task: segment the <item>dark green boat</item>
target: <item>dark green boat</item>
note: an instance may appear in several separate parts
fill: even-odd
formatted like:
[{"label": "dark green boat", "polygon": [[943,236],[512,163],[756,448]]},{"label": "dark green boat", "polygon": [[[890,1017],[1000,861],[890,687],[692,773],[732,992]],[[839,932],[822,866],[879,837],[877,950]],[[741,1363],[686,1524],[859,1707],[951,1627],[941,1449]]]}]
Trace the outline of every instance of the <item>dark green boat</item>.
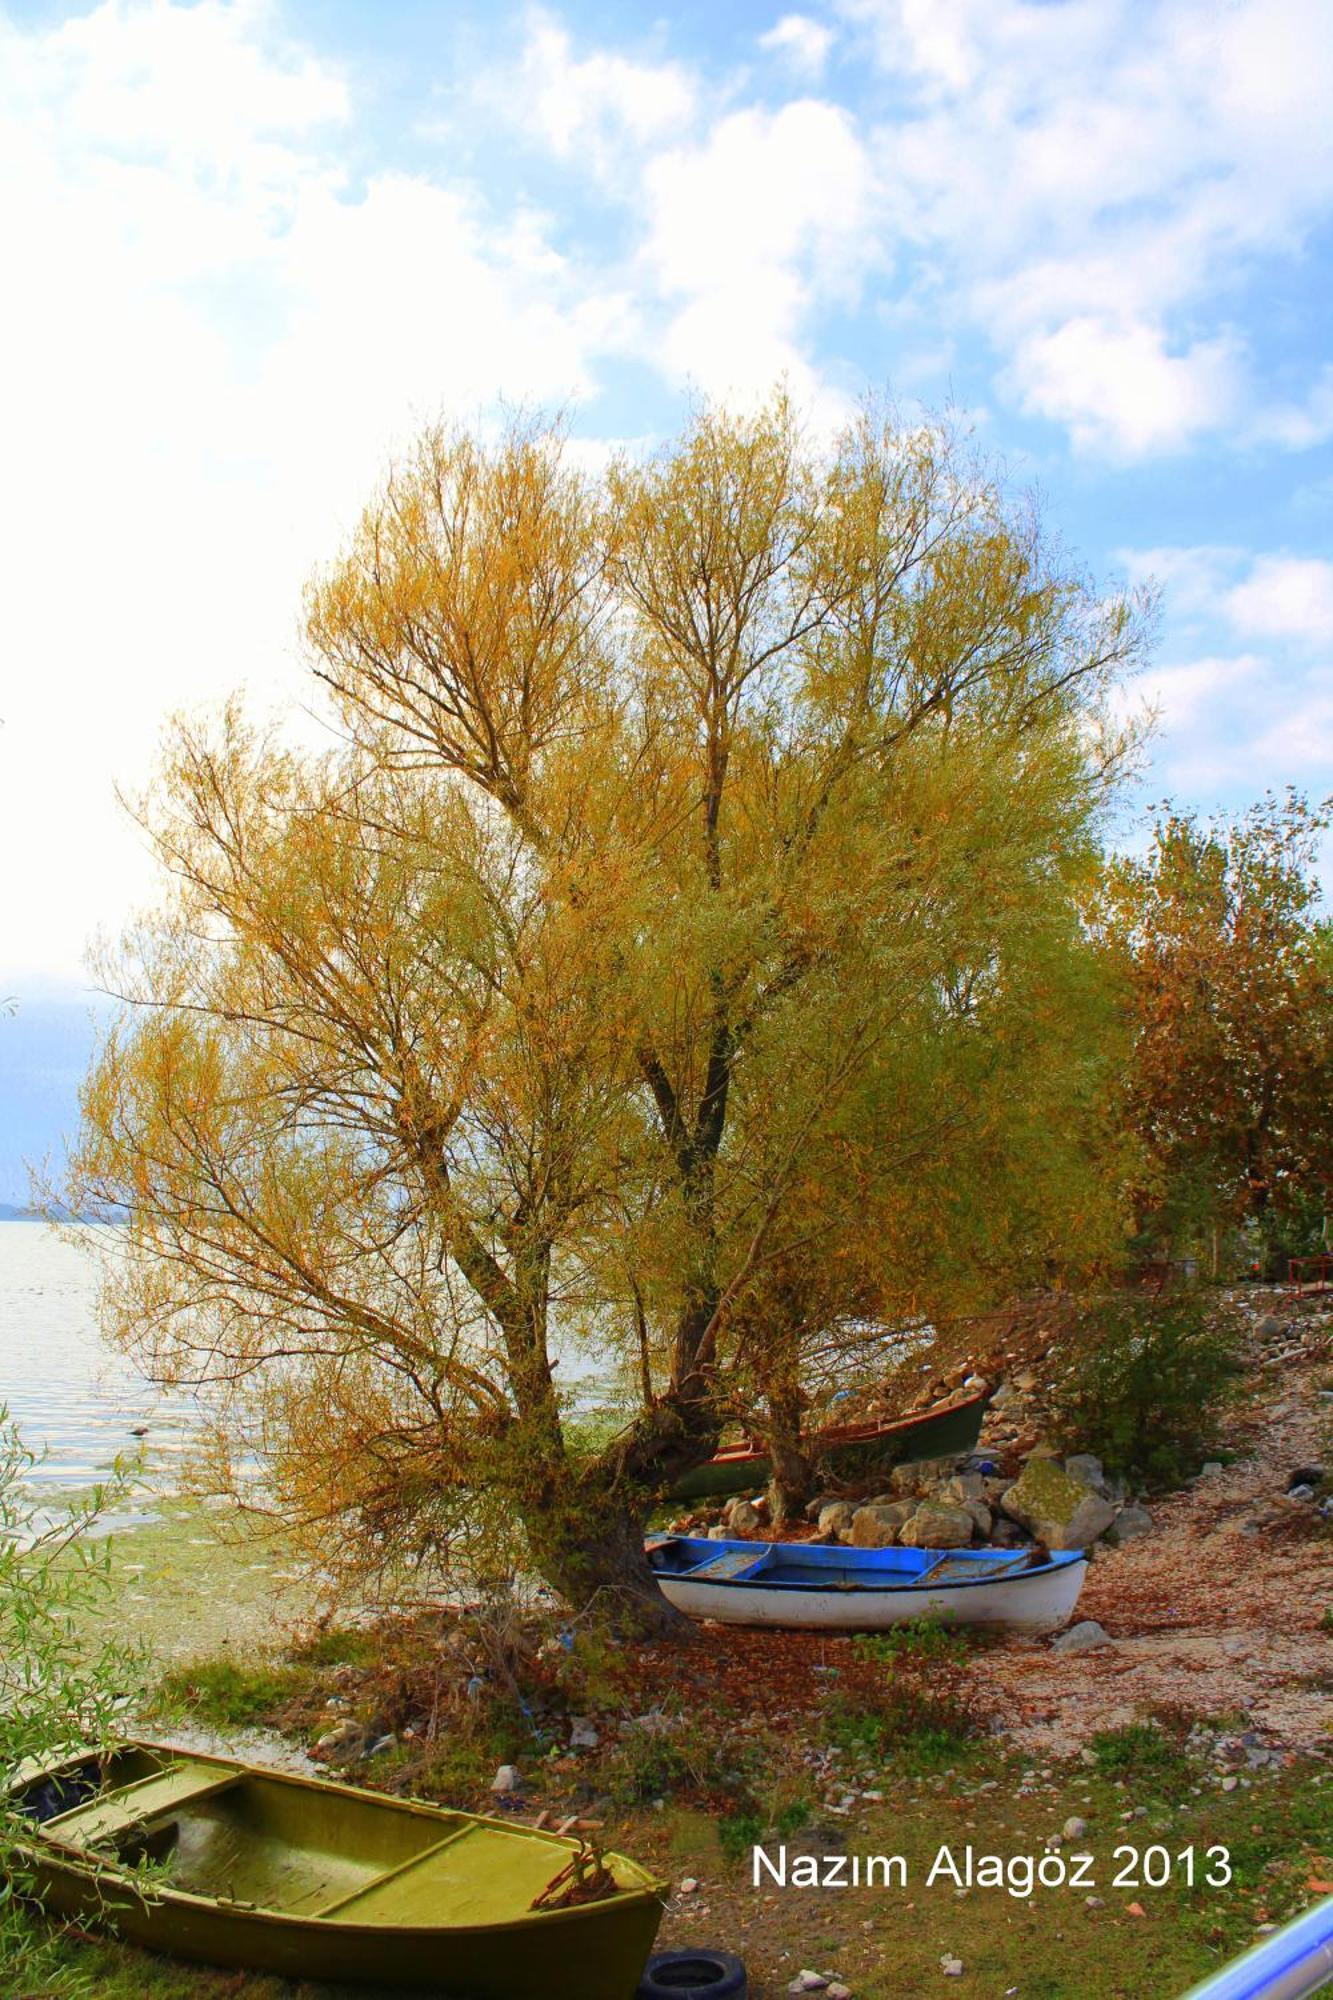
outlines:
[{"label": "dark green boat", "polygon": [[596,1858],[578,1841],[533,1828],[136,1742],[102,1755],[84,1753],[25,1772],[10,1792],[11,1807],[30,1824],[22,1843],[37,1899],[53,1915],[109,1925],[127,1941],[192,1961],[284,1976],[457,1996],[462,2000],[631,2000],[658,1930],[665,1884],[616,1853]]},{"label": "dark green boat", "polygon": [[[975,1449],[991,1391],[986,1390],[964,1399],[903,1417],[870,1424],[827,1428],[803,1440],[803,1447],[825,1476],[851,1480],[890,1470],[898,1464],[964,1454]],[[669,1490],[669,1499],[683,1500],[756,1491],[768,1481],[772,1463],[759,1444],[747,1443],[726,1449],[681,1477]]]}]

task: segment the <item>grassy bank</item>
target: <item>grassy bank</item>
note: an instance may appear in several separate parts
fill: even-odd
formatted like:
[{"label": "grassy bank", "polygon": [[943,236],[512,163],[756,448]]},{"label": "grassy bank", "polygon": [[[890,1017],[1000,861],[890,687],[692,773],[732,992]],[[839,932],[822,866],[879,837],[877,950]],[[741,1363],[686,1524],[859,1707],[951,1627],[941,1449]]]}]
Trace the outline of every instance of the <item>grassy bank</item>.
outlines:
[{"label": "grassy bank", "polygon": [[[586,1644],[551,1665],[545,1702],[526,1713],[496,1689],[460,1704],[448,1693],[468,1666],[447,1629],[419,1622],[374,1633],[331,1631],[253,1663],[218,1654],[169,1666],[155,1692],[156,1723],[226,1731],[275,1726],[305,1748],[341,1719],[394,1739],[347,1769],[352,1781],[489,1811],[495,1764],[514,1760],[525,1774],[521,1811],[578,1811],[601,1822],[600,1840],[660,1869],[673,1885],[662,1942],[725,1945],[747,1959],[755,2000],[775,2000],[804,1967],[841,1978],[860,2000],[938,1991],[1029,2000],[1171,2000],[1205,1972],[1311,1900],[1333,1854],[1333,1768],[1315,1758],[1241,1770],[1220,1764],[1183,1715],[1099,1732],[1076,1758],[1038,1764],[1015,1749],[985,1716],[987,1651],[924,1631],[893,1647],[843,1640],[796,1646],[767,1636],[768,1680],[749,1674],[750,1653],[703,1648],[626,1662]],[[111,2000],[312,1997],[320,1989],[190,1970],[106,1943],[76,1938],[63,1943],[51,2000],[84,1987]],[[779,1887],[763,1869],[754,1881],[755,1843],[773,1859],[814,1856],[823,1877],[872,1854],[896,1857],[889,1886]],[[946,1848],[961,1873],[967,1847],[1008,1864],[1008,1886],[962,1886],[939,1857]],[[1083,1881],[1026,1888],[1023,1857],[1072,1874],[1071,1854],[1091,1855]],[[1155,1888],[1118,1848],[1155,1851],[1149,1874],[1172,1856],[1170,1879]]]},{"label": "grassy bank", "polygon": [[[1132,1746],[1128,1764],[1064,1765],[1029,1774],[1004,1754],[986,1749],[939,1774],[876,1772],[884,1801],[859,1805],[849,1817],[786,1830],[787,1853],[900,1854],[909,1870],[907,1888],[754,1888],[749,1840],[737,1845],[733,1815],[677,1800],[609,1814],[604,1839],[697,1888],[674,1894],[662,1933],[664,1943],[722,1943],[747,1959],[755,2000],[777,2000],[796,1971],[809,1966],[842,1979],[861,2000],[937,1991],[945,1955],[963,1963],[943,1991],[1046,2000],[1169,2000],[1251,1938],[1258,1923],[1279,1919],[1309,1898],[1308,1884],[1326,1874],[1333,1785],[1306,1765],[1259,1776],[1228,1794],[1198,1785],[1201,1772],[1150,1745]],[[334,1990],[196,1971],[102,1942],[73,1939],[61,1948],[62,1975],[47,1988],[53,1997],[86,1982],[104,2000],[212,2000],[215,1995],[271,2000]],[[965,1845],[1007,1856],[1043,1854],[1047,1838],[1076,1814],[1090,1830],[1068,1850],[1093,1854],[1096,1888],[1039,1888],[1027,1899],[994,1888],[959,1891],[947,1875],[926,1887],[930,1865],[944,1846],[962,1863]],[[1182,1849],[1227,1845],[1236,1877],[1230,1887],[1113,1888],[1117,1845]],[[767,1850],[776,1857],[780,1836],[765,1828]]]}]

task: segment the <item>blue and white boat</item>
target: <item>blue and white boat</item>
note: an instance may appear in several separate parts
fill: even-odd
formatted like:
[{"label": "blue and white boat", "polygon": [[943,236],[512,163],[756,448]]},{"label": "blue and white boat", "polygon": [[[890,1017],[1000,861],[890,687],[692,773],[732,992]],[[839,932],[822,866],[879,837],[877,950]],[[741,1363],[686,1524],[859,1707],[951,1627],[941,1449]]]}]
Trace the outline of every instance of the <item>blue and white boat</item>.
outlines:
[{"label": "blue and white boat", "polygon": [[937,1551],[899,1547],[863,1549],[834,1544],[752,1542],[671,1535],[647,1542],[649,1562],[668,1601],[690,1616],[746,1625],[872,1632],[920,1617],[1034,1633],[1055,1630],[1069,1620],[1087,1571],[1086,1553],[988,1549]]}]

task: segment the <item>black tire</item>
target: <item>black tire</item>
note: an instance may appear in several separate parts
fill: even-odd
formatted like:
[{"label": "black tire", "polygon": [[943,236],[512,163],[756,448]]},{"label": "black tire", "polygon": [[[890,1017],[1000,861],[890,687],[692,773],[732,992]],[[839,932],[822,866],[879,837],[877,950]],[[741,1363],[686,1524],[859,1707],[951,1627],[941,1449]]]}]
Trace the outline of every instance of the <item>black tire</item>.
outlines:
[{"label": "black tire", "polygon": [[744,1966],[740,1959],[728,1952],[710,1949],[658,1952],[650,1957],[636,1992],[636,2000],[747,2000],[748,1982]]}]

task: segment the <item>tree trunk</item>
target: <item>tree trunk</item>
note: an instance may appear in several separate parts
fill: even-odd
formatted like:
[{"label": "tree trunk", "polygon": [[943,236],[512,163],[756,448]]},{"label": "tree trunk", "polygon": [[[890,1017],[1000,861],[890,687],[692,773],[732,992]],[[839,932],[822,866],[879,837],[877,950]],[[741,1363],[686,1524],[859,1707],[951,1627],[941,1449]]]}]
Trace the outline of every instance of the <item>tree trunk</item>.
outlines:
[{"label": "tree trunk", "polygon": [[763,1371],[763,1385],[769,1416],[764,1432],[772,1469],[767,1492],[773,1525],[779,1527],[798,1517],[810,1497],[814,1474],[812,1463],[801,1447],[802,1421],[806,1409],[795,1358],[798,1350],[795,1327],[790,1328],[788,1347],[779,1342],[777,1352]]},{"label": "tree trunk", "polygon": [[624,1489],[612,1494],[600,1481],[583,1479],[552,1504],[527,1507],[523,1516],[535,1564],[544,1581],[565,1600],[574,1614],[608,1625],[624,1636],[650,1640],[689,1637],[694,1629],[688,1619],[665,1600],[644,1552],[644,1511],[626,1499]]},{"label": "tree trunk", "polygon": [[811,1494],[813,1482],[813,1466],[808,1457],[791,1443],[786,1436],[779,1438],[775,1433],[770,1441],[771,1475],[767,1491],[772,1525],[780,1528],[799,1518]]}]

